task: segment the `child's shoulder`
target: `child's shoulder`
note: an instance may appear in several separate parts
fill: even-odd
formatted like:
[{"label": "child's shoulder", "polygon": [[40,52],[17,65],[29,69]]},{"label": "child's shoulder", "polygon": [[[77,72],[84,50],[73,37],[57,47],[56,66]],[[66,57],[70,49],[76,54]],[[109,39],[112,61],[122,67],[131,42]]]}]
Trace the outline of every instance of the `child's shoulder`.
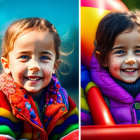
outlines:
[{"label": "child's shoulder", "polygon": [[69,104],[67,91],[62,87],[60,87],[59,91],[61,94],[62,98],[62,102],[66,105],[67,109],[69,109]]},{"label": "child's shoulder", "polygon": [[60,91],[62,98],[63,102],[66,106],[69,111],[75,109],[76,107],[77,109],[76,104],[71,97],[70,97],[65,89],[66,88],[61,87],[60,90]]}]

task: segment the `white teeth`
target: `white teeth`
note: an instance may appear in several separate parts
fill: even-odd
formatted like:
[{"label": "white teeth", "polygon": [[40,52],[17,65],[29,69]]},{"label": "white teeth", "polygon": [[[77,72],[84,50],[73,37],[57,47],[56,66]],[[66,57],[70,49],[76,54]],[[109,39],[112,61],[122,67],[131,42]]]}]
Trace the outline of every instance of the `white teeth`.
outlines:
[{"label": "white teeth", "polygon": [[28,78],[28,80],[35,81],[41,79],[39,78]]},{"label": "white teeth", "polygon": [[125,69],[126,72],[133,72],[135,70],[133,69]]},{"label": "white teeth", "polygon": [[128,68],[130,69],[122,69],[122,71],[127,72],[133,72],[137,70],[136,68],[130,68],[132,69]]}]

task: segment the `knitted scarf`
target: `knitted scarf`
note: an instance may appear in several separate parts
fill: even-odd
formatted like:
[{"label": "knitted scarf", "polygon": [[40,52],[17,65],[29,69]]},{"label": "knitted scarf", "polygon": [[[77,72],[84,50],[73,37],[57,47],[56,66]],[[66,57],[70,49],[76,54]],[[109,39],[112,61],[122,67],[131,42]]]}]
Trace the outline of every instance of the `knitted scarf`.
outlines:
[{"label": "knitted scarf", "polygon": [[134,97],[136,97],[139,92],[140,94],[140,78],[136,81],[133,83],[126,83],[117,79],[113,78],[117,84],[118,84],[127,91]]},{"label": "knitted scarf", "polygon": [[[18,117],[17,110],[16,112],[15,107],[19,112],[23,113],[26,118],[30,119],[30,121],[39,126],[42,128],[44,128],[43,127],[38,116],[36,115],[35,111],[32,107],[31,104],[36,104],[31,102],[32,98],[29,93],[15,82],[14,82],[13,78],[5,73],[4,73],[0,75],[0,89],[7,97],[10,103],[12,108],[13,108],[13,114]],[[47,94],[45,96],[45,105],[46,109],[47,107],[51,108],[50,104],[51,105],[54,104],[56,109],[61,105],[62,101],[62,97],[60,92],[59,91],[59,90],[61,86],[55,75],[52,75],[52,78],[49,84],[45,89],[46,89],[46,92],[43,94]],[[45,119],[45,128],[47,128],[48,124],[51,120],[50,118],[52,118],[54,112],[52,111],[55,111],[54,107],[53,110],[51,109],[46,110],[47,112],[46,111],[44,115]],[[51,114],[50,112],[49,110],[51,110]],[[29,100],[30,98],[31,100]]]}]

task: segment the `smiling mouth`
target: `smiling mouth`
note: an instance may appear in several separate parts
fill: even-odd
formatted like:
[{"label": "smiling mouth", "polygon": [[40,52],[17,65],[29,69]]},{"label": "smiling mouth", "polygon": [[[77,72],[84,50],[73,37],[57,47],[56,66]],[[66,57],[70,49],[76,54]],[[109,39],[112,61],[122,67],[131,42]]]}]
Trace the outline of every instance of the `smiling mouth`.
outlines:
[{"label": "smiling mouth", "polygon": [[25,77],[25,79],[32,81],[37,81],[42,79],[42,77],[34,76],[28,76],[30,77]]},{"label": "smiling mouth", "polygon": [[138,68],[124,68],[126,69],[121,69],[121,71],[130,73],[134,72],[138,70]]}]

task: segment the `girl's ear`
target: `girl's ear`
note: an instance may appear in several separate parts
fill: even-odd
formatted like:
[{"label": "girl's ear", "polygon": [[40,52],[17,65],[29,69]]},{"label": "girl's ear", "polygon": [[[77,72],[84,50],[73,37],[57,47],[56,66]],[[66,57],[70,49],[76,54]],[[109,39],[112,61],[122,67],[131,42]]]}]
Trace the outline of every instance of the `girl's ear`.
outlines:
[{"label": "girl's ear", "polygon": [[[98,61],[99,61],[100,52],[96,51],[95,54]],[[107,67],[108,65],[106,61],[103,65],[103,67]]]},{"label": "girl's ear", "polygon": [[62,60],[57,60],[54,65],[53,72],[53,74],[55,74],[58,68],[61,61]]},{"label": "girl's ear", "polygon": [[1,57],[1,61],[4,72],[6,72],[8,74],[12,73],[11,72],[10,68],[9,67],[9,63],[7,59],[3,57]]},{"label": "girl's ear", "polygon": [[95,54],[95,55],[97,59],[98,60],[99,60],[100,52],[96,51]]}]

